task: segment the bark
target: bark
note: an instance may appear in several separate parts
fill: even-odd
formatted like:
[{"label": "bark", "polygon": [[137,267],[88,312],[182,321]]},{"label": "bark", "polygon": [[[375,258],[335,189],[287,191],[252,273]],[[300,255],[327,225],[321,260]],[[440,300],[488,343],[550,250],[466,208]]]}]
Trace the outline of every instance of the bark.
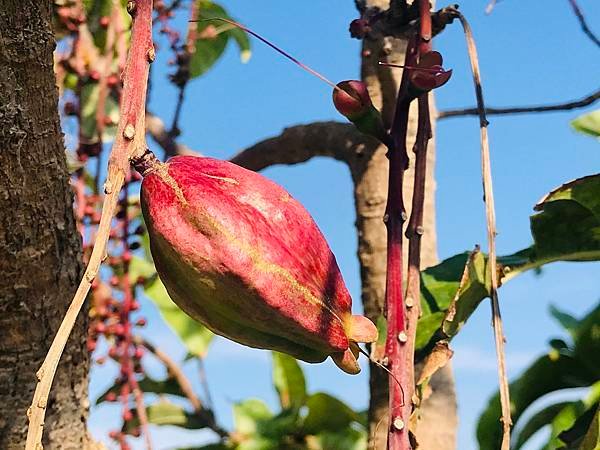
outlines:
[{"label": "bark", "polygon": [[[35,374],[42,362],[78,282],[81,271],[81,240],[76,230],[63,141],[57,109],[58,97],[53,70],[53,52],[55,44],[51,28],[52,2],[36,0],[0,0],[0,271],[2,278],[0,285],[0,449],[24,449],[27,429],[26,412],[31,400],[36,382]],[[86,437],[88,353],[85,348],[85,314],[82,314],[62,358],[48,404],[46,423],[45,448],[81,449],[89,445]]]},{"label": "bark", "polygon": [[[363,160],[359,168],[351,169],[355,186],[355,202],[359,242],[358,255],[361,264],[362,298],[365,314],[373,321],[382,314],[385,301],[386,259],[386,230],[382,219],[386,205],[388,161],[385,155],[387,149],[381,145],[370,157]],[[446,366],[431,379],[432,396],[423,404],[417,434],[420,450],[451,450],[455,448],[457,420],[456,409],[456,398],[452,373],[450,366]],[[374,104],[381,110],[388,127],[391,121],[402,70],[380,66],[378,62],[386,57],[390,63],[403,64],[406,40],[389,38],[385,40],[364,40],[362,51],[361,77],[367,85]],[[372,363],[370,369],[370,383],[369,426],[370,448],[381,450],[386,448],[388,417],[388,375]],[[426,196],[424,218],[425,231],[422,242],[422,269],[437,263],[435,219],[435,143],[433,138],[429,143],[427,161]],[[410,203],[414,174],[414,155],[411,150],[416,134],[416,102],[412,103],[407,146],[411,160],[409,170],[405,173],[404,194],[407,215],[410,216]],[[389,0],[367,0],[367,6],[385,9],[389,6]],[[435,117],[435,105],[431,100],[431,117]],[[404,261],[407,261],[408,245],[404,245]],[[432,123],[433,130],[435,135],[435,123]]]}]

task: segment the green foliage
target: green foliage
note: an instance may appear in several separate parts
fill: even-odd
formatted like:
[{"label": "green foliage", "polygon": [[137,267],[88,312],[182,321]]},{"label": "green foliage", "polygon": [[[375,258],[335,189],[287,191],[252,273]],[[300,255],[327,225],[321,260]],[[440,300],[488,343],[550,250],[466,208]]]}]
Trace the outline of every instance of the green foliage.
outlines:
[{"label": "green foliage", "polygon": [[[597,355],[600,355],[600,304],[579,321],[554,308],[553,313],[571,336],[564,340],[566,347],[559,350],[552,348],[549,353],[540,357],[518,378],[510,384],[511,410],[513,421],[521,431],[515,438],[515,450],[521,449],[535,432],[548,425],[552,428],[551,436],[546,448],[547,450],[575,448],[588,431],[600,399],[600,367]],[[486,409],[480,417],[477,430],[477,435],[481,450],[494,450],[500,446],[502,433],[498,418],[501,414],[499,394],[496,394],[490,401]],[[561,402],[550,405],[532,415],[523,426],[519,421],[531,404],[545,395],[564,389],[580,387],[586,387],[594,385],[590,396],[584,401]],[[599,440],[594,445],[600,445]]]},{"label": "green foliage", "polygon": [[571,126],[576,130],[583,133],[593,136],[593,137],[600,138],[600,110],[596,110],[581,116],[571,122]]},{"label": "green foliage", "polygon": [[[239,49],[242,62],[246,62],[250,57],[250,42],[247,34],[242,30],[230,24],[220,21],[197,22],[197,39],[195,45],[195,51],[192,56],[190,62],[190,75],[192,79],[203,74],[213,67],[217,60],[222,56],[229,41],[232,40],[236,43]],[[208,0],[197,0],[198,10],[198,19],[222,18],[232,20],[225,9],[216,3]]]},{"label": "green foliage", "polygon": [[[168,378],[165,380],[155,380],[147,375],[137,382],[141,391],[145,393],[154,393],[162,395],[172,395],[185,398],[185,395],[182,391],[180,386],[174,378]],[[97,405],[103,402],[107,401],[107,396],[111,393],[117,395],[119,394],[120,386],[119,384],[115,384],[107,389],[103,394],[99,396],[96,402]]]},{"label": "green foliage", "polygon": [[170,298],[166,289],[158,277],[157,277],[145,287],[145,293],[154,303],[158,308],[164,320],[182,341],[190,353],[203,358],[207,353],[210,342],[214,336],[212,332],[198,322],[194,320],[181,310]]},{"label": "green foliage", "polygon": [[273,384],[278,393],[282,409],[298,409],[305,403],[306,397],[306,384],[304,375],[297,361],[293,357],[277,352],[272,352],[273,366]]},{"label": "green foliage", "polygon": [[[530,219],[534,243],[531,247],[497,259],[503,275],[501,279],[504,283],[527,270],[534,269],[555,261],[585,261],[600,260],[600,175],[593,175],[578,179],[563,185],[549,193],[535,208],[536,212]],[[487,257],[476,249],[473,253],[458,254],[421,273],[421,302],[423,313],[418,325],[416,348],[422,352],[431,348],[436,341],[452,339],[481,302],[489,296],[490,283],[488,279]]]},{"label": "green foliage", "polygon": [[[96,115],[97,113],[100,88],[99,83],[87,83],[82,87],[80,100],[81,102],[81,137],[86,144],[99,142],[99,138]],[[112,124],[103,127],[102,140],[105,142],[113,140],[117,129],[116,124],[119,118],[119,106],[116,100],[108,95],[105,100],[105,117],[111,119]]]},{"label": "green foliage", "polygon": [[[204,428],[209,425],[208,416],[205,414],[200,414],[188,411],[183,407],[173,403],[165,399],[162,399],[157,402],[146,407],[146,412],[149,424],[161,426],[169,425],[192,430]],[[133,420],[126,422],[124,431],[129,433],[139,426],[139,421],[135,415],[135,411],[133,409],[134,416]]]}]

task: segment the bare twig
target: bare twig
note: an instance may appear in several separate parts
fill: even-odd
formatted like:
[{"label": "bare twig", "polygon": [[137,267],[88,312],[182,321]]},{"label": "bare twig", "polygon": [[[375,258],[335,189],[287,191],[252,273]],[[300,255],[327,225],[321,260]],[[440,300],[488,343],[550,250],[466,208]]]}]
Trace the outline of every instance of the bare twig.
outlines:
[{"label": "bare twig", "polygon": [[578,20],[583,31],[589,38],[589,39],[599,47],[600,47],[600,40],[591,30],[588,25],[584,15],[578,5],[576,0],[568,0]]},{"label": "bare twig", "polygon": [[[539,105],[516,107],[494,108],[487,107],[485,110],[485,115],[499,115],[518,114],[548,112],[564,111],[582,108],[590,105],[600,99],[600,88],[586,97],[577,100],[554,104],[546,105]],[[470,108],[440,111],[437,116],[438,119],[442,119],[454,117],[467,116],[479,116],[479,110],[475,107]]]},{"label": "bare twig", "polygon": [[29,426],[25,450],[40,450],[42,437],[45,413],[52,383],[61,355],[93,280],[97,275],[101,262],[105,258],[112,218],[115,212],[119,195],[129,163],[129,158],[144,152],[146,147],[144,130],[145,126],[144,108],[149,64],[154,58],[151,29],[152,17],[152,0],[138,0],[128,2],[128,9],[133,17],[132,42],[124,76],[124,86],[120,111],[118,130],[110,157],[107,178],[104,188],[106,194],[96,240],[88,265],[75,295],[44,361],[37,374],[38,381],[31,406],[28,411]]},{"label": "bare twig", "polygon": [[155,346],[151,343],[137,335],[134,339],[137,344],[141,345],[154,355],[159,360],[164,364],[167,369],[168,374],[176,380],[180,387],[182,392],[188,399],[194,410],[197,412],[203,408],[200,400],[193,391],[192,384],[175,361],[166,353]]},{"label": "bare twig", "polygon": [[510,409],[510,401],[508,380],[506,371],[505,352],[504,346],[505,341],[497,291],[498,286],[495,242],[496,234],[496,222],[491,170],[489,143],[487,129],[488,122],[486,118],[479,65],[476,47],[471,28],[465,17],[461,14],[459,18],[464,29],[474,82],[479,113],[481,141],[481,158],[488,239],[488,264],[491,286],[492,325],[494,329],[498,368],[502,414],[503,433],[501,450],[510,450],[510,430],[512,423]]},{"label": "bare twig", "polygon": [[146,450],[152,450],[152,446],[151,439],[148,428],[148,420],[146,408],[144,402],[143,393],[140,388],[135,377],[131,377],[130,381],[135,400],[136,411],[146,446]]}]

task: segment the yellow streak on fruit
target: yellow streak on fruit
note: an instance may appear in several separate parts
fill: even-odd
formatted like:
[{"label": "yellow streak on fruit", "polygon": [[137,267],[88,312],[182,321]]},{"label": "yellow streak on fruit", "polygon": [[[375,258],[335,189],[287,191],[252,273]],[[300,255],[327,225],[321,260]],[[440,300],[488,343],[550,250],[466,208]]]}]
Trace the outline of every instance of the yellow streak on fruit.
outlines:
[{"label": "yellow streak on fruit", "polygon": [[[241,241],[225,227],[204,211],[198,211],[204,220],[199,220],[195,214],[192,214],[188,217],[199,225],[209,226],[222,235],[233,245],[248,256],[252,261],[257,269],[269,273],[281,276],[290,286],[290,291],[298,293],[308,301],[329,311],[332,315],[342,326],[345,330],[344,322],[329,306],[316,296],[307,288],[297,281],[290,272],[276,264],[271,263],[265,260],[260,252],[251,246]],[[168,164],[164,164],[159,167],[156,173],[167,185],[173,189],[178,200],[185,209],[189,209],[190,205],[184,195],[183,191],[172,176],[168,172]],[[212,177],[215,178],[223,178],[221,177]]]}]

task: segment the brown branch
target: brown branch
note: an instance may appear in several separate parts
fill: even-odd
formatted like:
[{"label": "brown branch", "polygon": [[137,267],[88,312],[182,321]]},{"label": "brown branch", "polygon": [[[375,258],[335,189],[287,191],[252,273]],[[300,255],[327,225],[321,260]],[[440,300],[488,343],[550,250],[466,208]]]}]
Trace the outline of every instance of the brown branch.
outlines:
[{"label": "brown branch", "polygon": [[264,140],[242,151],[229,160],[248,169],[258,171],[272,165],[281,164],[291,165],[307,161],[316,156],[327,156],[352,165],[356,162],[367,160],[370,154],[375,151],[379,144],[375,139],[364,135],[357,130],[354,125],[335,122],[316,122],[311,124],[294,126],[284,130],[281,135]]},{"label": "brown branch", "polygon": [[214,419],[213,411],[203,408],[200,400],[194,391],[191,383],[177,363],[166,353],[155,346],[151,343],[139,336],[134,337],[136,344],[142,345],[145,348],[164,364],[167,369],[169,375],[173,377],[179,385],[183,393],[190,402],[193,408],[195,413],[205,419],[207,426],[222,438],[228,437],[229,433],[218,425]]},{"label": "brown branch", "polygon": [[[562,103],[546,105],[538,105],[518,107],[492,108],[488,107],[484,110],[486,115],[497,115],[520,114],[546,112],[564,111],[582,108],[590,105],[600,99],[600,88],[589,95],[581,99]],[[479,116],[479,110],[475,107],[470,108],[449,110],[439,112],[436,118],[441,119],[464,116]]]},{"label": "brown branch", "polygon": [[496,233],[496,222],[491,170],[490,153],[487,129],[488,122],[486,116],[477,51],[471,28],[465,17],[461,14],[459,18],[463,27],[466,40],[476,94],[480,123],[481,145],[481,158],[488,241],[488,265],[491,284],[491,292],[492,322],[494,330],[498,367],[503,431],[501,450],[510,450],[510,430],[512,423],[511,417],[509,388],[506,370],[505,351],[504,347],[505,341],[497,291],[498,285],[498,278],[495,243]]},{"label": "brown branch", "polygon": [[588,25],[584,15],[583,14],[576,1],[577,0],[568,0],[578,20],[583,31],[589,38],[595,44],[600,47],[600,40],[591,30]]},{"label": "brown branch", "polygon": [[119,193],[123,185],[125,174],[129,166],[129,158],[144,152],[146,147],[145,133],[140,131],[145,130],[145,102],[149,64],[154,58],[154,50],[152,40],[152,0],[128,1],[128,8],[133,18],[131,38],[131,46],[124,75],[124,85],[120,110],[120,118],[117,133],[109,160],[107,179],[104,188],[106,194],[96,240],[87,268],[43,363],[36,375],[38,380],[31,406],[28,410],[29,424],[26,446],[26,450],[39,450],[41,446],[45,414],[50,390],[58,364],[68,338],[102,261],[105,257],[111,224],[117,205]]}]

